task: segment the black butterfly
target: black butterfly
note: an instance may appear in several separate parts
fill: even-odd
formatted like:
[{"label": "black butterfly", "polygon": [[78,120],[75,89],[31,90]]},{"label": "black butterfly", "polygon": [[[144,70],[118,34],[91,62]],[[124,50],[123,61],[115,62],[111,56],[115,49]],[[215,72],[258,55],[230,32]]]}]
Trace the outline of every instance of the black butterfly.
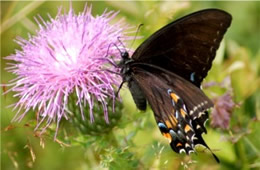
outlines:
[{"label": "black butterfly", "polygon": [[[122,59],[119,65],[121,68],[122,83],[127,82],[133,98],[138,109],[142,110],[146,110],[146,100],[148,101],[154,113],[157,124],[163,136],[169,139],[170,145],[175,152],[179,153],[184,152],[187,154],[194,152],[195,145],[201,144],[208,148],[202,137],[202,133],[207,133],[204,123],[208,118],[208,114],[207,110],[213,106],[212,102],[203,92],[200,88],[201,82],[206,76],[211,66],[217,50],[224,35],[231,23],[232,17],[227,12],[217,9],[208,9],[196,12],[179,19],[167,25],[156,32],[140,45],[130,58],[128,52],[121,52]],[[218,163],[220,160],[212,153]]]}]

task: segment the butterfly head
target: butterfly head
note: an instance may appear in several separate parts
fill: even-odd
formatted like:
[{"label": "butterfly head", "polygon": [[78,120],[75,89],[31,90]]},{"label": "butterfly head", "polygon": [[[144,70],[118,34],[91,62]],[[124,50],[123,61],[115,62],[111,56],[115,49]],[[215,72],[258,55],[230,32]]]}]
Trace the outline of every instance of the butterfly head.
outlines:
[{"label": "butterfly head", "polygon": [[125,60],[129,59],[129,53],[127,51],[123,51],[122,53],[121,51],[121,56],[123,60]]},{"label": "butterfly head", "polygon": [[[120,52],[121,58],[122,58],[119,64],[118,63],[119,68],[120,66],[122,70],[126,70],[128,73],[129,69],[128,62],[129,63],[133,61],[129,56],[129,53],[126,51],[122,51],[124,52]],[[127,67],[128,69],[126,69]]]},{"label": "butterfly head", "polygon": [[127,82],[130,81],[131,77],[130,75],[131,73],[131,69],[129,63],[131,63],[133,60],[129,57],[129,53],[127,51],[123,51],[121,52],[120,50],[121,60],[118,65],[119,69],[120,67],[121,69],[120,73],[123,79],[123,82]]}]

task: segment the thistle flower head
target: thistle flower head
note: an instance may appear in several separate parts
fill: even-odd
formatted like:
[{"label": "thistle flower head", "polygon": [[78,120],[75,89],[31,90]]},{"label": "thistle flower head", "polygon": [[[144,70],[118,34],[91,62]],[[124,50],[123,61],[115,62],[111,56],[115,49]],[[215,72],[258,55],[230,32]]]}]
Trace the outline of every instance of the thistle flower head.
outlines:
[{"label": "thistle flower head", "polygon": [[218,127],[222,129],[228,129],[229,127],[231,116],[234,109],[236,105],[232,99],[232,93],[233,92],[229,91],[215,99],[214,100],[215,105],[213,110],[212,113],[212,117],[211,126],[216,127]]},{"label": "thistle flower head", "polygon": [[211,126],[216,128],[227,129],[229,128],[230,121],[234,108],[239,106],[239,104],[235,103],[232,98],[233,98],[233,89],[231,84],[231,80],[229,76],[225,78],[221,83],[213,82],[208,83],[205,87],[215,86],[220,87],[226,89],[226,91],[223,95],[219,96],[213,98],[214,106],[211,116]]},{"label": "thistle flower head", "polygon": [[[58,14],[55,18],[49,17],[50,21],[45,21],[40,17],[35,21],[39,24],[39,29],[35,36],[29,36],[28,40],[21,38],[17,38],[16,42],[21,46],[21,50],[17,50],[15,54],[5,57],[9,60],[15,61],[15,64],[11,62],[7,70],[18,76],[8,84],[12,86],[11,89],[19,99],[13,108],[18,108],[18,113],[13,120],[21,120],[30,109],[37,110],[40,120],[40,124],[43,120],[47,120],[47,126],[54,121],[58,122],[69,112],[67,107],[69,96],[73,93],[76,97],[76,105],[80,107],[81,113],[84,119],[84,114],[83,107],[89,107],[90,117],[93,122],[94,117],[92,112],[95,101],[102,104],[106,121],[108,122],[107,104],[108,98],[115,99],[115,91],[113,86],[118,86],[120,82],[119,76],[105,70],[110,63],[120,59],[120,54],[117,48],[121,48],[118,37],[123,41],[133,38],[126,35],[125,30],[130,28],[121,21],[111,24],[111,21],[118,13],[105,11],[102,15],[94,17],[91,13],[91,9],[86,6],[83,12],[76,15],[71,7],[68,13],[61,14],[61,8]],[[119,71],[114,67],[110,67],[110,71]],[[114,56],[113,60],[109,62],[110,56]],[[21,113],[22,109],[25,112]]]}]

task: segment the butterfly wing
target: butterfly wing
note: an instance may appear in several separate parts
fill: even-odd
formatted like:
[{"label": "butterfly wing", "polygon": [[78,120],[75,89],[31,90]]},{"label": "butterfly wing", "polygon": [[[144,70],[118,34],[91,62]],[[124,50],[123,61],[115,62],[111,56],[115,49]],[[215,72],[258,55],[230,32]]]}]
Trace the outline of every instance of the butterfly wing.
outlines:
[{"label": "butterfly wing", "polygon": [[208,9],[193,13],[177,20],[167,25],[156,32],[139,46],[132,56],[132,59],[137,62],[143,63],[147,63],[161,67],[182,77],[199,87],[202,81],[206,76],[209,69],[210,69],[217,50],[224,35],[227,29],[230,25],[232,19],[231,15],[224,11],[216,9]]},{"label": "butterfly wing", "polygon": [[[154,113],[157,124],[162,134],[169,139],[172,148],[176,153],[184,152],[188,154],[194,151],[194,146],[197,144],[201,144],[208,147],[201,136],[203,132],[207,133],[204,124],[208,117],[206,110],[213,106],[212,101],[198,88],[191,83],[179,76],[161,68],[150,67],[149,65],[141,65],[135,64],[132,67],[132,76],[135,81],[142,90],[144,95],[148,101]],[[217,161],[218,161],[217,157],[213,154]]]}]

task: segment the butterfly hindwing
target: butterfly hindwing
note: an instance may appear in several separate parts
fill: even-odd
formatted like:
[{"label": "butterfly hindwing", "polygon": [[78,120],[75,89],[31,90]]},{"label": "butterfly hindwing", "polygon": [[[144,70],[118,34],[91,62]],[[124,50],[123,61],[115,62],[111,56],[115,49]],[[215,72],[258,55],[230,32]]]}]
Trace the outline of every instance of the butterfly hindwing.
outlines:
[{"label": "butterfly hindwing", "polygon": [[208,9],[193,13],[175,21],[160,29],[152,35],[139,46],[132,56],[132,59],[137,62],[150,64],[158,66],[179,75],[199,87],[202,81],[206,76],[209,69],[210,69],[217,50],[224,35],[231,22],[231,15],[222,10],[214,9]]},{"label": "butterfly hindwing", "polygon": [[[199,115],[200,112],[203,112],[213,106],[213,104],[203,92],[192,84],[186,80],[173,73],[172,73],[160,68],[149,67],[148,65],[143,65],[141,69],[139,65],[132,66],[133,70],[134,78],[140,88],[143,92],[151,107],[154,112],[155,118],[158,126],[161,132],[165,137],[169,139],[172,148],[176,153],[184,152],[188,154],[194,151],[194,146],[197,144],[201,144],[206,146],[201,136],[202,132],[206,132],[205,131],[204,123],[208,117],[208,114]],[[193,110],[193,115],[188,114]]]}]

